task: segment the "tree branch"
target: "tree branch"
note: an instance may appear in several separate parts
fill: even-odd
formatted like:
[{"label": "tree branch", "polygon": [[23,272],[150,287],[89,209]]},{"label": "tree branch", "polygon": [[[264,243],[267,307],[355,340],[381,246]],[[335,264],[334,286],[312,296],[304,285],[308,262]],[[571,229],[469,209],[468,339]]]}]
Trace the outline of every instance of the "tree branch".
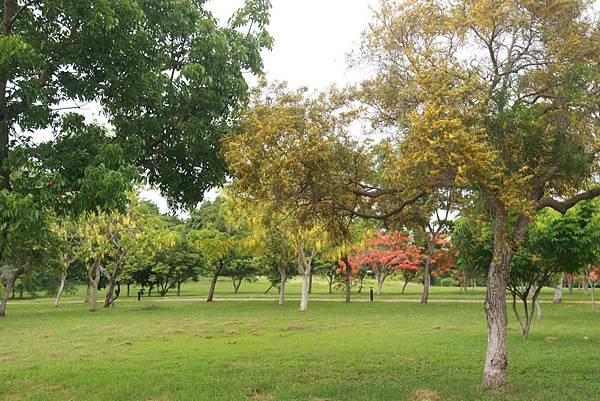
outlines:
[{"label": "tree branch", "polygon": [[586,200],[592,199],[596,197],[600,196],[600,188],[595,188],[582,193],[581,193],[563,201],[559,201],[552,198],[545,198],[540,200],[537,204],[537,209],[540,210],[546,207],[549,207],[563,214],[564,214],[571,208],[581,201]]}]

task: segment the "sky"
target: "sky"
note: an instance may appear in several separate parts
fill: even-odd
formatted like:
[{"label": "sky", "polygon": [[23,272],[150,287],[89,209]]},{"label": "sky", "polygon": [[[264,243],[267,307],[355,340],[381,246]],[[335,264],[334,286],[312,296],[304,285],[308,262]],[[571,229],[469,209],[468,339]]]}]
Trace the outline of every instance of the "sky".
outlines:
[{"label": "sky", "polygon": [[[273,50],[263,52],[264,70],[269,80],[287,81],[291,87],[305,86],[311,89],[322,90],[333,84],[341,85],[359,80],[361,76],[361,71],[348,71],[346,55],[359,46],[361,32],[367,28],[372,15],[371,8],[377,6],[379,0],[272,0],[271,23],[268,30],[275,40]],[[243,0],[209,0],[207,7],[222,24],[243,4]],[[142,198],[150,200],[157,204],[163,213],[169,208],[166,201],[157,191],[147,190],[140,194]],[[211,191],[206,198],[213,198],[216,191]]]}]

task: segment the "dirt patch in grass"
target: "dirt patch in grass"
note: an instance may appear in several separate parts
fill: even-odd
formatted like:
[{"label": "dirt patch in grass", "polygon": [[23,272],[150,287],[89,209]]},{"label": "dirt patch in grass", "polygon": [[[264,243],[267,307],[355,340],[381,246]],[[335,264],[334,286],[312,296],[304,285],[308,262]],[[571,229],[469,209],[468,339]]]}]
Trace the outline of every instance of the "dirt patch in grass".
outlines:
[{"label": "dirt patch in grass", "polygon": [[272,395],[267,393],[263,390],[259,388],[254,388],[256,389],[250,389],[246,394],[249,399],[257,401],[274,401],[275,399]]},{"label": "dirt patch in grass", "polygon": [[181,328],[168,328],[162,331],[164,332],[162,333],[167,334],[180,334],[185,333],[185,330]]},{"label": "dirt patch in grass", "polygon": [[443,398],[437,391],[428,389],[416,389],[411,391],[409,399],[413,401],[442,401]]}]

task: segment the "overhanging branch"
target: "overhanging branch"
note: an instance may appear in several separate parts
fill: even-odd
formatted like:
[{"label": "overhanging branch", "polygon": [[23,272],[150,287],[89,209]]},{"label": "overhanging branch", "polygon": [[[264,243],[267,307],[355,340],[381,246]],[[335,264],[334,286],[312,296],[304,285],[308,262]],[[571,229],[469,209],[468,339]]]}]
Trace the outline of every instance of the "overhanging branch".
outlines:
[{"label": "overhanging branch", "polygon": [[594,188],[594,189],[581,193],[563,201],[559,201],[555,199],[551,198],[545,198],[540,200],[537,205],[538,211],[546,207],[549,207],[563,214],[564,214],[571,208],[581,201],[592,199],[596,197],[600,196],[600,188]]}]

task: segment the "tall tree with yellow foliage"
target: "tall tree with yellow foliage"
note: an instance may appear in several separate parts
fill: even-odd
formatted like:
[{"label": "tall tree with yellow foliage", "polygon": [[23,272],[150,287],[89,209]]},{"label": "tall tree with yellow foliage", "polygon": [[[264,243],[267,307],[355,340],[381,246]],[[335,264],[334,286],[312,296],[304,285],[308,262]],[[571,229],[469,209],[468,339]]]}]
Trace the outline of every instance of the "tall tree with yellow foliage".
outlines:
[{"label": "tall tree with yellow foliage", "polygon": [[505,290],[512,258],[527,235],[528,224],[538,210],[549,207],[563,213],[580,201],[600,195],[598,172],[600,93],[600,26],[591,2],[580,0],[546,1],[525,1],[461,0],[454,2],[431,0],[394,1],[382,0],[354,61],[370,65],[375,75],[357,88],[356,96],[371,114],[373,126],[394,133],[383,148],[387,162],[379,166],[374,182],[359,180],[369,198],[377,198],[376,206],[384,209],[377,214],[385,216],[401,210],[405,201],[441,189],[453,188],[481,195],[493,223],[494,249],[489,271],[485,308],[488,325],[488,343],[483,382],[485,387],[499,387],[507,384],[507,318]]}]

